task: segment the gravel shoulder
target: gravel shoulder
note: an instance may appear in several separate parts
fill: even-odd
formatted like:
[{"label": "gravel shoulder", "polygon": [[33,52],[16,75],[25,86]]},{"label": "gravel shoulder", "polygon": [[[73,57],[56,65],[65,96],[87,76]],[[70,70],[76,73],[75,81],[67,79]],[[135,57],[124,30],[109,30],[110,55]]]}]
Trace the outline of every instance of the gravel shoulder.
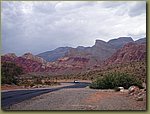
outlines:
[{"label": "gravel shoulder", "polygon": [[100,90],[90,89],[86,87],[87,88],[79,88],[63,89],[45,94],[35,97],[29,100],[24,101],[14,105],[10,106],[8,110],[146,110],[146,95],[143,101],[136,101],[134,97],[133,96],[129,96],[127,92],[115,92],[111,90],[104,91]]}]

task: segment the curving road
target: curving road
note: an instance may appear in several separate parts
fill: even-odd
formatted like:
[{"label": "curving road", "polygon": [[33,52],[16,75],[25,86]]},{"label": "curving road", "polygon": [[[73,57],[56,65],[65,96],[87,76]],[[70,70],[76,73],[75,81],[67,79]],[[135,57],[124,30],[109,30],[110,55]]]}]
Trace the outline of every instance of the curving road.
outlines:
[{"label": "curving road", "polygon": [[66,86],[53,88],[41,89],[24,90],[19,90],[3,92],[1,94],[1,105],[2,109],[6,107],[10,107],[9,106],[22,101],[33,98],[34,97],[38,96],[42,94],[44,94],[50,92],[56,91],[61,89],[76,88],[84,88],[90,84],[91,83],[85,82],[76,83],[66,82],[66,83],[70,84],[74,84],[72,85]]}]

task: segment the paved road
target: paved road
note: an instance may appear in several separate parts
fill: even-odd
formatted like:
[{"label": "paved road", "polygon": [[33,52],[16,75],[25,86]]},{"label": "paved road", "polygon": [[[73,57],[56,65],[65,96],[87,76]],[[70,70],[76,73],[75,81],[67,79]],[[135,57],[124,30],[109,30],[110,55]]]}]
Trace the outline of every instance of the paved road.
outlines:
[{"label": "paved road", "polygon": [[14,110],[19,111],[17,110],[23,111],[27,110],[28,112],[29,110],[36,111],[38,110],[43,111],[41,110],[45,111],[52,110],[50,111],[60,110],[58,111],[65,110],[102,110],[126,110],[146,110],[146,95],[143,101],[136,101],[134,97],[135,96],[129,96],[127,91],[125,92],[117,92],[110,90],[101,90],[85,88],[70,88],[66,89],[62,89],[37,96],[33,98],[23,101],[19,103],[14,104],[4,110],[10,110],[8,111]]},{"label": "paved road", "polygon": [[[20,90],[3,92],[1,94],[1,103],[2,109],[5,107],[9,107],[9,106],[22,101],[33,98],[34,97],[39,96],[39,95],[55,91],[63,89],[74,88],[84,88],[90,84],[90,83],[85,82],[75,83],[71,83],[71,82],[69,83],[74,85],[71,85],[67,86],[52,88],[41,89],[25,90]],[[65,82],[68,83],[70,82]]]}]

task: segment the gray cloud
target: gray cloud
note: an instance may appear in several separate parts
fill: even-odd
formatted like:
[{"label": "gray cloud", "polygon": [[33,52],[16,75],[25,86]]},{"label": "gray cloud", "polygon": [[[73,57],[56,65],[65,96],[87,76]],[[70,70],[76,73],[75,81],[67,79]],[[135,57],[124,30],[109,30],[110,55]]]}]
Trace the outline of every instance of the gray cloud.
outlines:
[{"label": "gray cloud", "polygon": [[102,7],[107,8],[113,9],[113,11],[115,7],[116,11],[116,14],[121,16],[125,14],[127,14],[132,17],[137,16],[143,14],[145,14],[146,10],[146,1],[131,1],[127,2],[123,1],[118,2],[120,1],[116,1],[112,2],[104,2],[102,3]]},{"label": "gray cloud", "polygon": [[134,5],[130,7],[129,11],[129,15],[132,17],[140,15],[146,12],[146,2],[135,2],[137,3],[133,4]]},{"label": "gray cloud", "polygon": [[[58,2],[44,2],[38,1],[40,2],[35,2],[34,5],[33,10],[36,12],[46,14],[55,13],[55,7],[57,3]],[[42,4],[42,5],[41,6],[41,4]]]},{"label": "gray cloud", "polygon": [[116,1],[112,2],[108,1],[107,2],[103,2],[102,5],[102,7],[107,8],[116,8],[121,6],[125,6],[127,3],[128,2]]},{"label": "gray cloud", "polygon": [[71,46],[75,47],[80,45],[87,46],[93,46],[95,39],[99,39],[107,41],[110,39],[122,36],[126,36],[130,35],[134,38],[141,37],[146,33],[146,11],[145,13],[143,2],[99,2],[95,1],[83,2],[78,1],[70,2],[71,1],[63,2],[57,2],[59,1],[51,2],[20,2],[18,1],[14,2],[10,2],[4,1],[6,2],[2,2],[2,42],[3,52],[6,53],[10,52],[14,52],[20,55],[24,53],[29,51],[35,54],[45,51],[54,49],[61,46]]}]

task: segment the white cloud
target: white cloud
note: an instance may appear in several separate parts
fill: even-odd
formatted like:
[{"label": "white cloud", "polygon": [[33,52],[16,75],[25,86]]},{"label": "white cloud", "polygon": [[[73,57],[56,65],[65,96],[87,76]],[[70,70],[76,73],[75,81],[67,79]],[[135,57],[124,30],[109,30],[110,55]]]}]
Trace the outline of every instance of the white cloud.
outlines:
[{"label": "white cloud", "polygon": [[5,53],[10,52],[15,52],[18,54],[22,54],[25,52],[30,51],[36,54],[47,50],[51,50],[61,46],[73,46],[75,47],[79,45],[88,46],[93,46],[95,39],[99,39],[107,41],[110,39],[122,36],[130,36],[136,39],[146,34],[146,13],[145,6],[146,2],[115,2],[87,1],[89,2],[81,1],[70,1],[62,2],[56,1],[52,2],[48,1],[40,1],[35,2],[30,1],[20,2],[18,1],[14,2],[10,2],[6,1],[2,3],[2,37],[3,49]]}]

